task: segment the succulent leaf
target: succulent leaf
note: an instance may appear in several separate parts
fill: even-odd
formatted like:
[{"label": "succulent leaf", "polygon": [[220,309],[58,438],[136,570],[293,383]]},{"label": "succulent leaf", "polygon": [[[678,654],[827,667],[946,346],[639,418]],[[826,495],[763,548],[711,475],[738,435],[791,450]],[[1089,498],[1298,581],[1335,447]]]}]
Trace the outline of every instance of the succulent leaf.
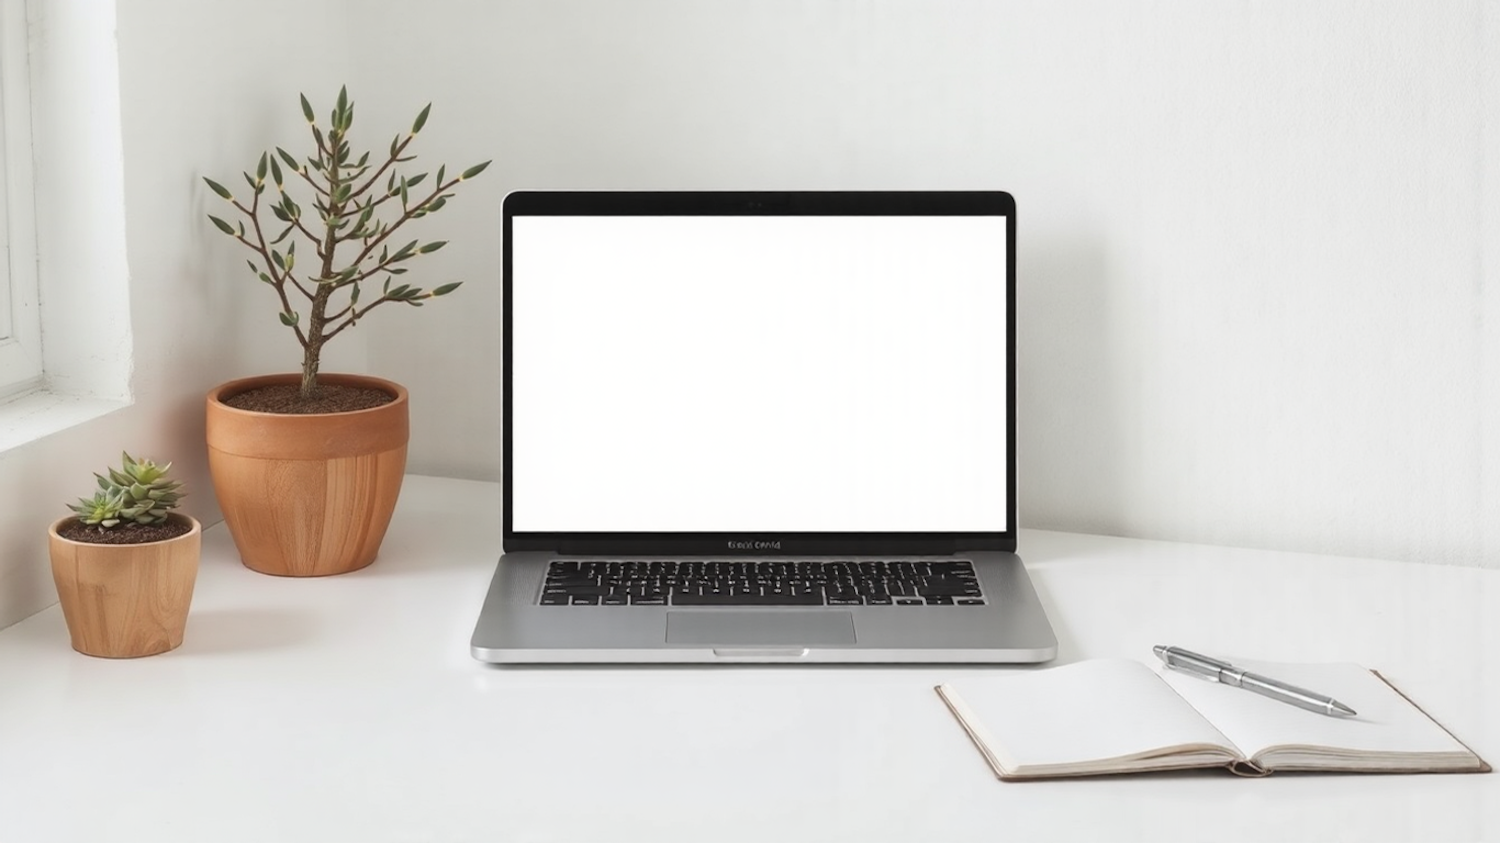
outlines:
[{"label": "succulent leaf", "polygon": [[217,182],[211,179],[205,177],[204,180],[217,195],[226,200],[233,200],[232,193],[226,188]]},{"label": "succulent leaf", "polygon": [[125,523],[155,524],[163,522],[182,496],[180,483],[167,478],[171,463],[159,465],[147,459],[137,460],[124,453],[121,468],[108,468],[108,476],[95,474],[99,488],[91,498],[81,498],[69,507],[85,525],[110,529]]},{"label": "succulent leaf", "polygon": [[487,161],[469,168],[460,175],[460,180],[466,180],[475,177],[486,169],[491,162]]}]

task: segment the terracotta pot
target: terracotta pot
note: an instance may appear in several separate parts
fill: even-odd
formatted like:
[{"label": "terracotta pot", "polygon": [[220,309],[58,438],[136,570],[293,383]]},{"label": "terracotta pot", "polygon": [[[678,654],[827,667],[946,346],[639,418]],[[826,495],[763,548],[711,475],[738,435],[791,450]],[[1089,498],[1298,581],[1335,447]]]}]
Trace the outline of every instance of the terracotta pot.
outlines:
[{"label": "terracotta pot", "polygon": [[207,441],[213,486],[244,565],[262,573],[285,576],[325,576],[357,570],[373,563],[392,516],[404,474],[409,434],[408,393],[400,384],[363,375],[319,374],[320,383],[379,388],[396,397],[393,403],[353,412],[298,415],[237,410],[222,403],[223,398],[262,386],[300,382],[296,373],[239,379],[220,385],[207,395]]},{"label": "terracotta pot", "polygon": [[200,557],[201,528],[196,519],[173,512],[168,520],[192,525],[189,533],[163,541],[138,544],[95,544],[64,539],[58,531],[78,519],[73,515],[54,521],[49,530],[49,547],[53,576],[74,650],[88,655],[113,658],[129,658],[153,655],[174,649],[182,643]]}]

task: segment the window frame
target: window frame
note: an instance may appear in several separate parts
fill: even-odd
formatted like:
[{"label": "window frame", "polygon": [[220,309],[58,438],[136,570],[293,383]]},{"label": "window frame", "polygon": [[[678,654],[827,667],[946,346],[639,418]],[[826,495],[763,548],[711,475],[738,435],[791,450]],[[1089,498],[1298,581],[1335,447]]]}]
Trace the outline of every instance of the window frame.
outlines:
[{"label": "window frame", "polygon": [[0,402],[40,388],[43,383],[43,365],[35,219],[36,209],[33,176],[28,2],[0,2],[0,259],[0,354]]}]

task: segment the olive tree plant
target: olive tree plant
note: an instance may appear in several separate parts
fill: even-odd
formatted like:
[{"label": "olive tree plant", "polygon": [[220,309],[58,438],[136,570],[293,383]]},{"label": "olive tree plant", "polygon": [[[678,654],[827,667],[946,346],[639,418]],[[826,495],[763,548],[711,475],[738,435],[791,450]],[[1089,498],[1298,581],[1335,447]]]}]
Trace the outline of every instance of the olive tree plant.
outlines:
[{"label": "olive tree plant", "polygon": [[[428,299],[449,294],[463,282],[450,282],[428,289],[398,281],[412,259],[439,250],[447,241],[412,239],[397,247],[391,237],[410,221],[441,211],[459,183],[479,175],[491,162],[477,164],[449,179],[443,166],[429,182],[428,173],[401,174],[402,167],[416,158],[406,152],[427,121],[431,103],[421,110],[407,133],[395,135],[383,160],[372,161],[369,150],[354,157],[349,138],[355,107],[342,86],[325,130],[319,126],[308,98],[301,94],[301,107],[315,143],[313,154],[301,160],[280,147],[262,153],[253,173],[243,173],[250,191],[248,199],[240,198],[220,183],[205,177],[208,186],[243,218],[233,223],[209,214],[215,227],[256,253],[247,263],[255,277],[273,290],[279,301],[281,322],[294,333],[304,352],[299,398],[306,400],[316,393],[320,356],[325,344],[354,325],[373,308],[392,302],[419,307]],[[299,260],[297,242],[309,243],[314,257],[309,265]],[[275,190],[275,201],[265,197],[268,175]],[[379,285],[379,294],[361,294],[373,285]]]}]

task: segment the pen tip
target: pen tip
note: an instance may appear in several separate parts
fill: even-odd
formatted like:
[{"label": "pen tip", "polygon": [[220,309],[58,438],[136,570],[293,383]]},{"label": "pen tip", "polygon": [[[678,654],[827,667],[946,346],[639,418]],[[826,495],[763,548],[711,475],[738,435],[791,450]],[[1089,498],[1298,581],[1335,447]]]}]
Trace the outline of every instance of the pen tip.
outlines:
[{"label": "pen tip", "polygon": [[1355,710],[1337,701],[1330,701],[1329,709],[1331,714],[1335,716],[1349,717],[1356,716]]},{"label": "pen tip", "polygon": [[1167,647],[1164,645],[1154,645],[1153,650],[1154,654],[1159,657],[1164,658],[1166,653]]}]

